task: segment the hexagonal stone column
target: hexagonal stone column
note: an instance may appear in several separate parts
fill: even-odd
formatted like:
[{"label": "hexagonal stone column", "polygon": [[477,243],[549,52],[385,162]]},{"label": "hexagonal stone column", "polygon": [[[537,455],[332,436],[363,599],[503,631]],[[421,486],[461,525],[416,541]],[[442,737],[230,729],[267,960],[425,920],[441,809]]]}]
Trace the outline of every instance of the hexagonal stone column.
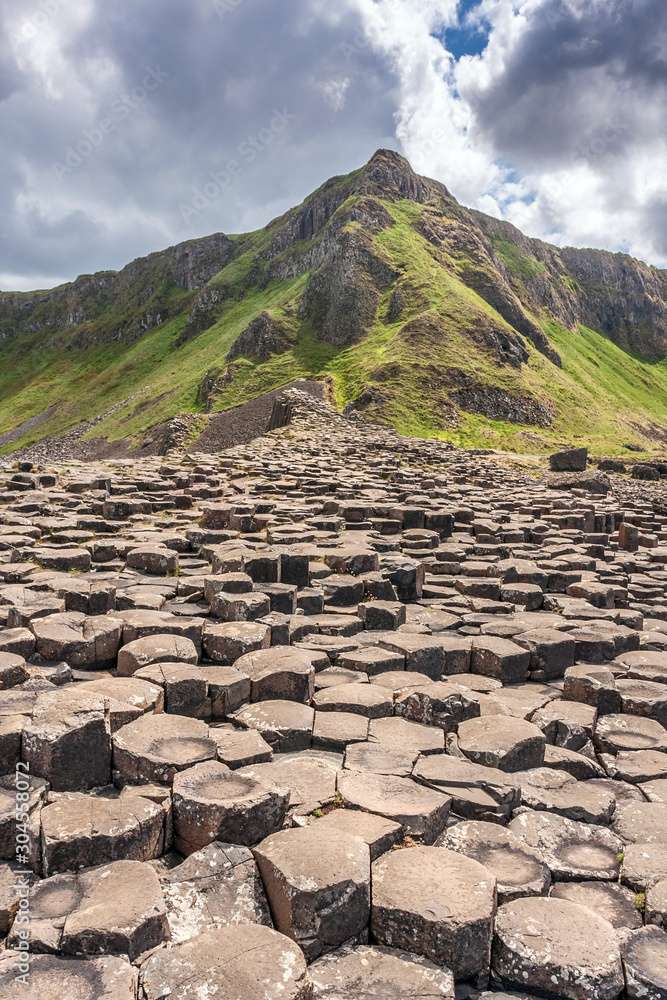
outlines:
[{"label": "hexagonal stone column", "polygon": [[654,926],[641,928],[633,933],[623,947],[623,963],[625,968],[627,988],[627,997],[631,1000],[663,1000],[667,995],[667,935],[664,930]]},{"label": "hexagonal stone column", "polygon": [[55,791],[77,791],[109,784],[111,773],[111,737],[104,698],[67,688],[41,695],[36,701],[32,717],[23,730],[22,749],[23,760],[29,765],[31,774],[44,778]]},{"label": "hexagonal stone column", "polygon": [[143,964],[140,974],[140,982],[145,1000],[163,1000],[167,997],[189,999],[210,997],[216,1000],[265,1000],[276,998],[283,1000],[312,1000],[312,986],[301,949],[284,935],[262,925],[244,925],[207,931],[191,939],[167,949],[160,949]]},{"label": "hexagonal stone column", "polygon": [[215,842],[192,854],[180,864],[162,873],[160,877],[167,908],[172,943],[180,943],[215,927],[224,927],[245,924],[261,924],[273,926],[264,888],[254,857],[248,848]]},{"label": "hexagonal stone column", "polygon": [[567,1000],[615,1000],[621,993],[624,982],[617,936],[611,925],[592,910],[566,900],[551,898],[524,898],[502,905],[497,913],[492,962],[494,975],[508,987],[533,990],[544,996]]},{"label": "hexagonal stone column", "polygon": [[355,947],[344,947],[315,961],[309,970],[314,986],[316,1000],[353,1000],[396,997],[402,1000],[454,1000],[454,981],[450,971],[409,953],[379,946],[360,945]]},{"label": "hexagonal stone column", "polygon": [[113,758],[114,780],[117,785],[156,782],[170,784],[176,773],[205,760],[212,760],[216,757],[217,745],[209,736],[209,727],[202,721],[180,716],[162,714],[153,716],[146,715],[121,728],[113,737]]},{"label": "hexagonal stone column", "polygon": [[154,663],[170,662],[196,664],[198,660],[197,649],[193,641],[184,636],[164,634],[146,636],[132,641],[122,646],[118,653],[117,669],[119,676],[130,676],[140,669]]},{"label": "hexagonal stone column", "polygon": [[[157,875],[151,865],[133,861],[120,860],[107,865],[86,869],[77,874],[59,874],[35,883],[31,891],[30,910],[31,947],[33,951],[54,951],[76,957],[104,954],[122,955],[132,961],[170,939],[164,899]],[[8,946],[16,949],[18,940],[16,924],[9,933]]]},{"label": "hexagonal stone column", "polygon": [[363,772],[343,771],[338,778],[338,790],[346,806],[381,815],[402,825],[408,833],[421,839],[426,843],[432,843],[445,827],[449,813],[451,799],[441,793],[421,785],[409,778]]},{"label": "hexagonal stone column", "polygon": [[372,893],[371,932],[377,943],[422,955],[439,965],[449,967],[457,980],[483,978],[488,974],[496,901],[496,879],[490,871],[476,861],[444,848],[421,847],[390,852],[374,863],[372,871],[373,888]]},{"label": "hexagonal stone column", "polygon": [[476,860],[490,870],[496,877],[499,904],[523,896],[546,895],[551,883],[551,877],[548,867],[537,859],[513,832],[498,824],[480,821],[470,821],[456,824],[437,842],[448,849],[456,851]]},{"label": "hexagonal stone column", "polygon": [[276,927],[300,945],[309,961],[345,943],[362,942],[367,939],[370,898],[370,858],[368,845],[360,838],[335,831],[323,830],[316,825],[279,832],[268,837],[254,851],[264,883]]},{"label": "hexagonal stone column", "polygon": [[457,737],[458,749],[467,758],[473,762],[511,772],[543,766],[546,741],[544,735],[538,727],[524,720],[505,716],[495,715],[468,720],[460,724]]},{"label": "hexagonal stone column", "polygon": [[270,834],[281,829],[289,803],[290,789],[264,783],[254,778],[233,771],[219,761],[210,760],[196,765],[176,775],[173,784],[173,811],[175,844],[177,849],[186,856],[214,841],[250,846],[258,843]]},{"label": "hexagonal stone column", "polygon": [[146,797],[122,795],[117,797],[107,797],[68,792],[41,810],[42,871],[45,876],[121,859],[143,861],[161,856],[165,848],[168,807]]},{"label": "hexagonal stone column", "polygon": [[137,987],[137,972],[126,960],[113,956],[96,957],[87,960],[65,959],[52,955],[36,954],[31,957],[29,979],[24,982],[20,980],[19,953],[13,950],[4,953],[0,958],[0,1000],[33,1000],[37,997],[41,1000],[61,1000],[66,996],[80,1000],[135,1000]]}]

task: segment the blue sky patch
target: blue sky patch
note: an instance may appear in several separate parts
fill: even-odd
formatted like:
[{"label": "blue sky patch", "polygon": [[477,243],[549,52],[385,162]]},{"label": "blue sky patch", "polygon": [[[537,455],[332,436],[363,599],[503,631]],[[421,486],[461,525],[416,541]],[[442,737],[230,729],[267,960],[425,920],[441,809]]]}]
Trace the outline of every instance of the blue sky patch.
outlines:
[{"label": "blue sky patch", "polygon": [[443,43],[456,60],[466,55],[474,56],[482,53],[488,44],[489,32],[488,26],[483,23],[479,25],[466,25],[465,20],[467,14],[479,5],[480,0],[460,0],[459,7],[459,22],[458,26],[444,29],[438,36]]}]

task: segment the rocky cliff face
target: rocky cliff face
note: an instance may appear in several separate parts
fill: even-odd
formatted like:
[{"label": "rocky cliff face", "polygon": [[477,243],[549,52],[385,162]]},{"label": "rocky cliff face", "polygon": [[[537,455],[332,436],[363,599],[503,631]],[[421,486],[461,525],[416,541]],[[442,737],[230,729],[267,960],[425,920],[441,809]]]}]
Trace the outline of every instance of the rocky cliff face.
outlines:
[{"label": "rocky cliff face", "polygon": [[[380,149],[362,169],[329,180],[297,206],[255,233],[232,237],[219,233],[140,258],[118,272],[101,272],[45,292],[0,294],[0,446],[46,434],[55,422],[60,432],[109,412],[118,413],[115,434],[144,432],[187,409],[207,413],[245,402],[294,378],[330,377],[340,403],[414,434],[464,425],[467,416],[570,436],[571,414],[580,411],[583,431],[594,413],[608,438],[618,436],[617,415],[622,414],[630,438],[637,427],[654,437],[667,420],[667,365],[641,366],[667,357],[667,274],[622,254],[554,247],[526,236],[511,225],[459,205],[443,184],[417,175],[406,160],[395,152]],[[74,374],[63,373],[62,359],[72,357]],[[91,354],[104,344],[104,368]]]},{"label": "rocky cliff face", "polygon": [[133,340],[161,323],[174,314],[174,291],[191,292],[203,286],[230,260],[233,244],[224,234],[215,234],[206,238],[186,242],[134,261],[118,272],[103,272],[78,277],[75,281],[50,290],[26,293],[0,293],[0,343],[20,333],[40,334],[47,343],[50,337],[72,332],[72,346],[81,347],[96,343],[118,340]]},{"label": "rocky cliff face", "polygon": [[[560,249],[525,236],[513,226],[458,205],[444,185],[417,175],[403,157],[391,151],[379,150],[362,170],[328,181],[301,205],[270,224],[271,240],[258,256],[254,279],[264,283],[308,272],[313,274],[302,304],[302,315],[311,320],[324,339],[340,345],[361,337],[374,319],[381,294],[398,276],[373,249],[370,237],[392,223],[381,202],[405,200],[428,206],[420,232],[455,265],[464,283],[486,300],[519,333],[557,364],[559,356],[531,314],[548,313],[569,328],[582,323],[604,333],[625,349],[649,358],[667,356],[667,274],[625,255],[594,250]],[[134,340],[175,313],[169,292],[196,293],[182,340],[196,336],[219,318],[225,292],[205,286],[235,255],[234,241],[220,233],[189,241],[132,262],[120,271],[86,275],[52,290],[29,293],[0,293],[0,343],[21,331],[49,336],[75,330],[75,345],[110,340]],[[518,360],[523,350],[517,345],[513,357]],[[115,318],[103,315],[114,306]]]},{"label": "rocky cliff face", "polygon": [[477,212],[469,212],[471,217],[488,240],[495,255],[496,266],[527,305],[536,312],[547,312],[571,329],[580,323],[600,331],[626,350],[648,358],[661,358],[667,356],[667,271],[652,267],[625,254],[590,249],[558,248],[523,235],[516,227]]}]

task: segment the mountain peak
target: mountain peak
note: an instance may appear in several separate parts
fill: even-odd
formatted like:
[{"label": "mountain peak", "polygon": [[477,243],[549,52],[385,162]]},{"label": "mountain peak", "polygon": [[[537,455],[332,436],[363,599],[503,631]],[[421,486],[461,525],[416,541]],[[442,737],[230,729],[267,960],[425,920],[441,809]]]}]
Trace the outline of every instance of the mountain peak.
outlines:
[{"label": "mountain peak", "polygon": [[416,173],[407,159],[395,150],[381,148],[376,151],[364,167],[357,188],[360,193],[376,195],[393,198],[397,197],[419,202],[424,202],[435,196],[443,197],[451,197],[446,187],[438,182],[421,176]]}]

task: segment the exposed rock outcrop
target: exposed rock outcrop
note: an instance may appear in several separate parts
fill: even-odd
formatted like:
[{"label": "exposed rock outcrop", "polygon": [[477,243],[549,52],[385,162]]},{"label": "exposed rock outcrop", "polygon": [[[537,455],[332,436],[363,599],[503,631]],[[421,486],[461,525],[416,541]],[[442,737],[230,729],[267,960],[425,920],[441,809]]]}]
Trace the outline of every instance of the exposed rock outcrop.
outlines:
[{"label": "exposed rock outcrop", "polygon": [[545,310],[570,329],[579,323],[602,332],[624,349],[648,358],[664,357],[667,353],[667,271],[650,266],[625,254],[591,249],[559,248],[525,236],[513,225],[476,212],[469,212],[470,216],[491,241],[495,249],[496,263],[526,304],[539,311]]},{"label": "exposed rock outcrop", "polygon": [[[168,293],[173,286],[187,293],[204,286],[229,260],[234,245],[224,234],[218,233],[201,239],[188,241],[134,261],[118,272],[102,272],[78,277],[75,281],[47,291],[20,293],[0,292],[0,344],[21,331],[41,335],[43,345],[52,337],[61,336],[70,328],[76,331],[76,347],[124,339],[133,340],[173,315],[183,305],[173,302]],[[103,314],[113,305],[115,310],[108,316]]]},{"label": "exposed rock outcrop", "polygon": [[370,239],[362,232],[344,232],[331,249],[320,269],[313,274],[304,294],[301,310],[304,317],[312,322],[321,339],[336,345],[348,344],[360,338],[375,320],[382,290],[388,287],[397,277],[397,273],[374,250]]},{"label": "exposed rock outcrop", "polygon": [[290,346],[291,342],[288,328],[282,323],[266,312],[262,312],[259,316],[255,318],[233,343],[227,355],[228,360],[233,360],[242,356],[261,362],[267,360],[271,355],[283,352]]}]

